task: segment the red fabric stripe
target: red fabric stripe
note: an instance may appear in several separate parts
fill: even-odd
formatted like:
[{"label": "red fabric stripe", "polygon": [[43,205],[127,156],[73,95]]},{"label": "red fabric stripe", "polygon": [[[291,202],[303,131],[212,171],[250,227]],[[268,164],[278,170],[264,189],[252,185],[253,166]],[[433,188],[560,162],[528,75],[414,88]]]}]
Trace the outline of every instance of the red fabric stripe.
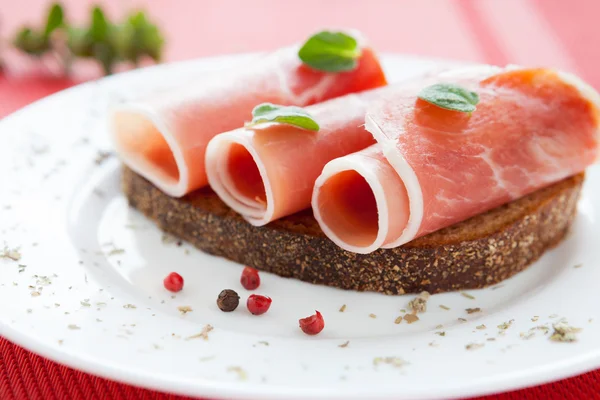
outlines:
[{"label": "red fabric stripe", "polygon": [[30,388],[33,393],[33,398],[42,400],[43,396],[43,393],[39,386],[39,381],[36,376],[37,369],[32,364],[30,355],[33,356],[30,352],[17,352],[17,357],[19,364],[24,365],[27,373],[23,373],[24,382],[26,386],[26,388]]},{"label": "red fabric stripe", "polygon": [[46,359],[42,359],[41,367],[45,370],[47,375],[51,381],[50,385],[53,391],[55,396],[60,399],[68,397],[68,391],[64,388],[66,388],[66,383],[61,373],[55,373],[56,369],[53,363]]},{"label": "red fabric stripe", "polygon": [[6,350],[9,346],[2,346],[2,342],[0,342],[0,398],[5,399],[12,399],[16,398],[16,395],[12,388],[10,380],[10,376],[7,371],[5,366],[6,366],[8,362],[6,354]]},{"label": "red fabric stripe", "polygon": [[11,389],[15,395],[15,399],[22,399],[26,397],[29,398],[32,394],[32,387],[29,391],[25,384],[22,373],[29,370],[20,366],[16,353],[21,350],[14,346],[10,346],[6,345],[7,352],[2,351],[8,358],[7,362],[3,366],[7,369],[7,373],[11,385]]},{"label": "red fabric stripe", "polygon": [[110,390],[110,386],[108,385],[106,380],[97,378],[93,380],[94,387],[96,393],[102,393],[104,399],[111,400],[115,399],[114,393]]}]

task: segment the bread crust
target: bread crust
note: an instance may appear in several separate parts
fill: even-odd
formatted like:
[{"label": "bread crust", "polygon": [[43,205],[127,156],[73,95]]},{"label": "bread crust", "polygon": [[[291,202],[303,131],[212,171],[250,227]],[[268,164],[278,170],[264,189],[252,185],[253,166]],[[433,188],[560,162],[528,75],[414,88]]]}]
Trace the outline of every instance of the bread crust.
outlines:
[{"label": "bread crust", "polygon": [[199,190],[180,199],[171,198],[136,173],[125,167],[122,176],[122,188],[130,204],[156,223],[163,230],[189,242],[202,251],[282,276],[350,290],[379,292],[392,295],[425,291],[432,293],[480,288],[495,284],[521,271],[564,238],[575,216],[584,174],[575,175],[506,205],[497,208],[463,222],[430,234],[394,249],[383,249],[364,255],[344,251],[332,242],[322,232],[309,209],[260,227],[252,226],[230,209],[208,188]]}]

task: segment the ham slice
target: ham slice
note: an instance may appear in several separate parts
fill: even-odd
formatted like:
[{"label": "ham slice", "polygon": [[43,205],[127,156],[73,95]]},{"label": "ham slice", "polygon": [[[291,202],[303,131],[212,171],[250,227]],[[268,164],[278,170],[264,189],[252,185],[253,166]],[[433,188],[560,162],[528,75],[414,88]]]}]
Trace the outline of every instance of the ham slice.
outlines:
[{"label": "ham slice", "polygon": [[370,107],[366,116],[366,127],[374,136],[378,143],[360,152],[333,160],[327,164],[315,184],[312,201],[314,214],[323,231],[340,247],[353,252],[368,253],[381,248],[397,247],[415,238],[459,222],[513,200],[582,171],[597,160],[599,153],[599,121],[600,95],[577,77],[548,69],[497,68],[482,67],[438,75],[436,82],[456,83],[477,92],[481,99],[472,115],[440,108],[417,98],[417,92],[400,89]]},{"label": "ham slice", "polygon": [[364,127],[364,118],[368,104],[383,95],[390,87],[385,87],[356,94],[352,94],[304,108],[320,125],[319,132],[311,132],[287,125],[271,125],[264,128],[242,128],[217,135],[209,143],[206,155],[206,169],[210,185],[223,201],[253,225],[259,226],[309,207],[314,183],[326,163],[333,159],[362,149],[375,143],[373,136]]},{"label": "ham slice", "polygon": [[357,67],[353,71],[338,73],[326,73],[313,70],[302,64],[297,55],[298,47],[289,47],[261,57],[253,62],[227,71],[210,74],[203,79],[141,101],[131,102],[118,107],[112,117],[114,142],[116,150],[125,164],[169,195],[179,197],[207,184],[204,159],[206,147],[210,139],[219,133],[229,131],[241,126],[250,119],[253,107],[264,102],[286,105],[304,106],[352,93],[386,85],[385,77],[377,57],[370,48],[364,48]]}]

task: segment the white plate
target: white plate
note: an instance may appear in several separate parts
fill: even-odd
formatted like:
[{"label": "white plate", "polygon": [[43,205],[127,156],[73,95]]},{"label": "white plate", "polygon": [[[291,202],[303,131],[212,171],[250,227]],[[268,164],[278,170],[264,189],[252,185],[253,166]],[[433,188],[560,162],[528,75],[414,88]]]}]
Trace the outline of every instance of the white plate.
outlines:
[{"label": "white plate", "polygon": [[[110,102],[247,59],[238,55],[146,69],[79,86],[35,103],[0,122],[0,240],[10,249],[19,248],[21,260],[0,259],[0,334],[35,352],[78,369],[120,381],[171,392],[215,398],[448,398],[508,390],[570,376],[600,366],[600,269],[599,222],[596,217],[600,209],[600,170],[590,169],[575,225],[567,240],[530,268],[495,288],[470,292],[474,300],[455,292],[431,297],[428,309],[415,324],[393,323],[412,296],[388,297],[379,294],[347,292],[286,279],[263,273],[259,292],[273,297],[272,309],[260,318],[248,314],[243,303],[248,293],[239,284],[241,266],[197,251],[187,244],[163,243],[159,230],[137,212],[129,208],[119,190],[119,162],[113,157],[96,159],[99,151],[111,150],[107,136],[106,113]],[[554,343],[539,329],[527,341],[519,335],[534,327],[554,322],[561,318],[583,329],[575,343]],[[384,62],[394,81],[437,67],[436,61],[389,55]],[[298,318],[312,314],[316,308],[324,314],[327,328],[318,336],[309,338],[298,329]],[[219,311],[214,300],[223,288],[235,288],[243,297],[241,306],[233,314]],[[173,297],[161,286],[164,275],[177,270],[186,280],[185,290]],[[206,323],[215,327],[206,340],[185,338],[201,332]],[[177,306],[191,306],[193,311],[181,316]],[[515,320],[505,332],[496,327],[509,320]],[[465,308],[481,307],[480,313],[466,314]],[[485,344],[481,348],[466,350],[469,343]],[[337,311],[346,303],[346,312]]]}]

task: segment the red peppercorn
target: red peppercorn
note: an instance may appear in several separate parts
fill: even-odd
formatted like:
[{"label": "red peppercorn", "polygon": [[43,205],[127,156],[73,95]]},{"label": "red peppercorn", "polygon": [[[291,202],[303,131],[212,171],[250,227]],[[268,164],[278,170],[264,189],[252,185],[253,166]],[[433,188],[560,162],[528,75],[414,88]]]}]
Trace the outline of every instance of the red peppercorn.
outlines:
[{"label": "red peppercorn", "polygon": [[254,290],[258,288],[260,284],[260,278],[257,270],[253,268],[249,267],[245,267],[242,273],[240,281],[243,287],[248,290]]},{"label": "red peppercorn", "polygon": [[163,282],[166,289],[172,292],[178,292],[182,290],[184,283],[184,282],[183,278],[179,274],[175,272],[171,272],[167,277],[165,277]]},{"label": "red peppercorn", "polygon": [[308,335],[315,335],[319,333],[323,330],[324,326],[324,321],[323,317],[319,311],[316,311],[316,314],[299,320],[299,325],[303,332]]},{"label": "red peppercorn", "polygon": [[247,307],[250,312],[255,315],[260,315],[266,313],[270,307],[271,303],[272,303],[272,299],[268,297],[260,295],[253,294],[248,297],[247,303]]}]

